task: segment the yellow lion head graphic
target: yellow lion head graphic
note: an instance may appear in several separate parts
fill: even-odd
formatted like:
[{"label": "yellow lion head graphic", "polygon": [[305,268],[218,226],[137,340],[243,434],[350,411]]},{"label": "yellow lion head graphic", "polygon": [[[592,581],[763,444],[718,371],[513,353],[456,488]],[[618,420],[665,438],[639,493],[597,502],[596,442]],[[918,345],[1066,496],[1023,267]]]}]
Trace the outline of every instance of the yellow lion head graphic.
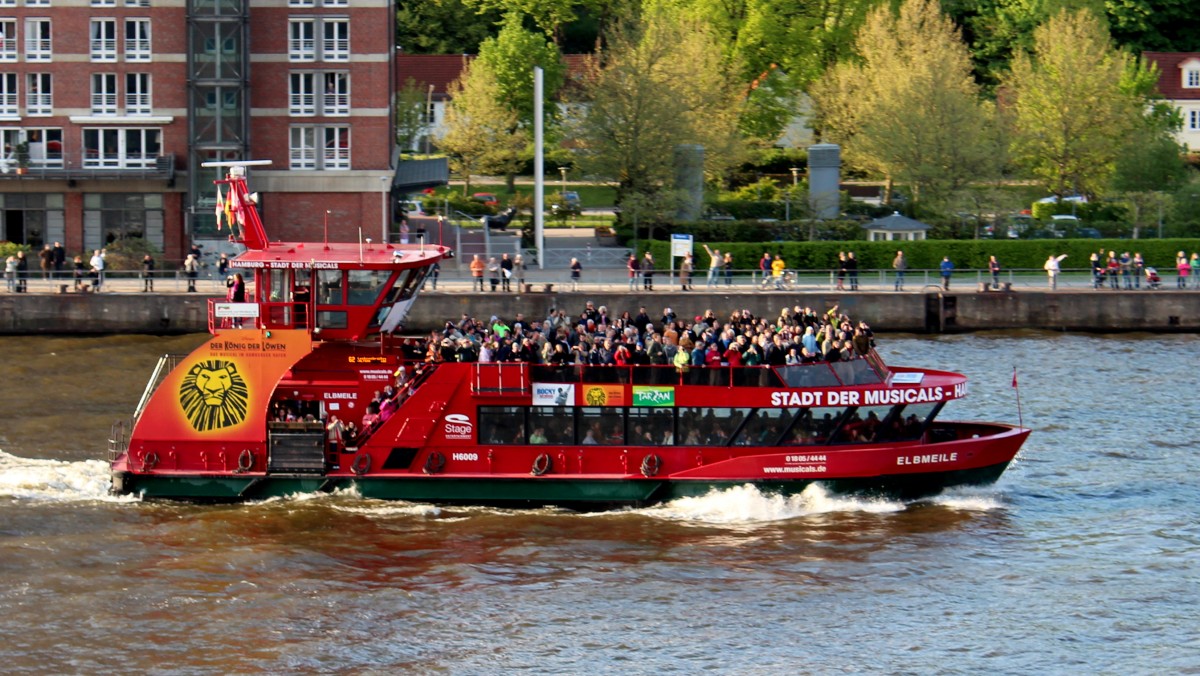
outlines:
[{"label": "yellow lion head graphic", "polygon": [[598,387],[594,387],[588,389],[585,393],[585,401],[588,406],[602,406],[606,404],[607,400],[607,395],[605,389]]},{"label": "yellow lion head graphic", "polygon": [[181,383],[179,397],[180,404],[193,429],[203,432],[235,425],[245,420],[248,409],[248,389],[235,364],[231,362],[219,360],[205,360],[191,366]]}]

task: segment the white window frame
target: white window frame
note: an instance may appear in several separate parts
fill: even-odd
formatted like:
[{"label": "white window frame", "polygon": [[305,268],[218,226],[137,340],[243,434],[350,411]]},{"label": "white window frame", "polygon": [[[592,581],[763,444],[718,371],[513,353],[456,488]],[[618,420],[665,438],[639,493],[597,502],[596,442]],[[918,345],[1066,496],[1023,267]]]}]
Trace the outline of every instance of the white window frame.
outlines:
[{"label": "white window frame", "polygon": [[321,114],[328,116],[350,116],[350,76],[348,72],[342,71],[330,71],[322,74],[322,79],[324,86],[322,95]]},{"label": "white window frame", "polygon": [[26,115],[33,116],[49,116],[53,114],[53,77],[51,73],[28,73],[26,79]]},{"label": "white window frame", "polygon": [[1188,109],[1185,114],[1185,124],[1187,131],[1193,132],[1200,131],[1200,109]]},{"label": "white window frame", "polygon": [[[120,169],[146,169],[154,167],[156,160],[161,154],[161,144],[162,132],[161,128],[147,127],[84,127],[82,131],[84,153],[83,166],[87,168]],[[93,135],[95,139],[96,156],[88,156],[89,139]],[[152,140],[159,145],[159,152],[147,152]],[[139,145],[142,150],[135,150]]]},{"label": "white window frame", "polygon": [[132,116],[152,114],[151,77],[150,73],[125,73],[125,102],[126,114]]},{"label": "white window frame", "polygon": [[0,19],[0,62],[14,62],[18,60],[18,50],[17,23],[16,19],[8,18]]},{"label": "white window frame", "polygon": [[316,115],[316,71],[297,71],[289,73],[289,115],[295,117],[307,117]]},{"label": "white window frame", "polygon": [[90,0],[90,7],[115,7],[117,3],[116,4],[116,0]]},{"label": "white window frame", "polygon": [[310,62],[317,60],[317,43],[315,38],[317,27],[315,19],[309,18],[297,19],[292,17],[289,22],[288,56],[290,61],[299,62]]},{"label": "white window frame", "polygon": [[20,81],[19,74],[15,72],[0,72],[0,116],[9,117],[15,117],[19,116],[19,99]]},{"label": "white window frame", "polygon": [[91,77],[91,114],[102,116],[117,116],[117,77],[115,73],[93,73]]},{"label": "white window frame", "polygon": [[321,59],[325,61],[350,61],[350,22],[348,18],[324,18],[321,22]]},{"label": "white window frame", "polygon": [[[63,151],[63,130],[59,127],[40,128],[36,127],[25,127],[26,139],[41,138],[40,142],[30,140],[30,162],[31,166],[60,168],[64,166]],[[52,142],[56,144],[56,157],[49,157],[50,150],[47,144]]]},{"label": "white window frame", "polygon": [[117,21],[113,18],[92,18],[89,25],[89,36],[90,58],[92,62],[113,62],[117,60]]},{"label": "white window frame", "polygon": [[25,18],[25,58],[26,62],[43,61],[51,61],[53,56],[52,27],[50,18],[31,18]]},{"label": "white window frame", "polygon": [[0,0],[0,7],[16,7],[16,0]]},{"label": "white window frame", "polygon": [[126,61],[150,61],[152,57],[151,22],[149,18],[130,18],[125,20],[124,55]]},{"label": "white window frame", "polygon": [[302,8],[308,8],[315,7],[315,0],[288,0],[287,7]]},{"label": "white window frame", "polygon": [[25,0],[25,6],[30,7],[48,7],[52,4],[50,0]]},{"label": "white window frame", "polygon": [[317,154],[315,144],[315,140],[317,128],[312,126],[294,126],[289,129],[289,168],[295,170],[317,170]]},{"label": "white window frame", "polygon": [[1186,89],[1193,89],[1200,88],[1200,68],[1192,66],[1183,70],[1182,77],[1182,87]]},{"label": "white window frame", "polygon": [[[322,127],[323,152],[321,162],[321,168],[327,170],[348,170],[351,166],[351,129],[349,125],[343,126],[331,126]],[[344,147],[338,140],[345,137]]]},{"label": "white window frame", "polygon": [[324,7],[349,7],[349,0],[322,0],[321,4]]}]

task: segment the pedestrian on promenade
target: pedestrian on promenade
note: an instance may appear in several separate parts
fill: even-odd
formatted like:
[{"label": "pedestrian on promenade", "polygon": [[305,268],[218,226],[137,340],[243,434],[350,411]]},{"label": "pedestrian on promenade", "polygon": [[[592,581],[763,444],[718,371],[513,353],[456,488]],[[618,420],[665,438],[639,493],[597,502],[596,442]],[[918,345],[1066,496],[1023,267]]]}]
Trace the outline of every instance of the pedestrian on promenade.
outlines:
[{"label": "pedestrian on promenade", "polygon": [[54,254],[50,244],[45,244],[43,248],[39,253],[39,264],[42,271],[43,279],[50,279],[53,268],[53,258]]},{"label": "pedestrian on promenade", "polygon": [[1131,279],[1133,264],[1132,258],[1127,250],[1121,254],[1119,258],[1119,263],[1121,275],[1124,283],[1123,285],[1125,290],[1132,290],[1133,288]]},{"label": "pedestrian on promenade", "polygon": [[52,248],[53,254],[53,263],[56,276],[63,270],[66,260],[66,251],[61,242],[55,241]]},{"label": "pedestrian on promenade", "polygon": [[643,280],[643,289],[647,291],[653,291],[653,279],[655,267],[654,261],[650,251],[646,251],[640,266]]},{"label": "pedestrian on promenade", "polygon": [[502,290],[508,292],[512,292],[511,279],[513,275],[513,262],[508,253],[503,253],[500,264],[502,279]]},{"label": "pedestrian on promenade", "polygon": [[846,256],[845,252],[839,252],[838,257],[837,282],[836,290],[845,290],[844,284],[847,273],[846,260]]},{"label": "pedestrian on promenade", "polygon": [[92,291],[96,292],[100,292],[100,287],[104,285],[104,254],[97,248],[92,254],[92,259],[87,263],[92,266]]},{"label": "pedestrian on promenade", "polygon": [[784,273],[786,269],[786,263],[779,254],[776,254],[772,263],[772,276],[775,288],[778,290],[783,290]]},{"label": "pedestrian on promenade", "polygon": [[1135,252],[1133,256],[1133,262],[1134,280],[1135,288],[1140,290],[1140,284],[1141,280],[1145,274],[1145,267],[1144,260],[1140,252]]},{"label": "pedestrian on promenade", "polygon": [[521,254],[516,254],[513,260],[513,274],[516,279],[517,289],[520,290],[524,289],[525,279],[525,263]]},{"label": "pedestrian on promenade", "polygon": [[764,252],[763,256],[759,261],[759,268],[761,275],[761,279],[760,286],[764,288],[767,286],[771,270],[772,258],[770,252]]},{"label": "pedestrian on promenade", "polygon": [[1067,253],[1057,256],[1051,254],[1043,266],[1048,276],[1049,289],[1054,290],[1057,288],[1057,278],[1060,272],[1060,262],[1067,257]]},{"label": "pedestrian on promenade", "polygon": [[[200,264],[198,256],[193,253],[189,253],[184,262],[184,270],[187,281],[187,292],[196,292],[196,280],[198,276]],[[96,263],[96,257],[93,257],[92,263],[93,267],[93,274],[95,275],[97,270]],[[99,270],[102,278],[103,262],[102,260]],[[98,279],[96,285],[97,291],[101,283]]]},{"label": "pedestrian on promenade", "polygon": [[1177,253],[1177,288],[1182,289],[1186,289],[1188,285],[1188,279],[1191,273],[1191,268],[1189,260],[1183,251]]},{"label": "pedestrian on promenade", "polygon": [[578,258],[572,257],[569,266],[572,291],[577,291],[581,278],[582,266]]},{"label": "pedestrian on promenade", "polygon": [[500,280],[500,266],[496,258],[493,256],[488,259],[487,267],[490,289],[491,292],[497,292]]},{"label": "pedestrian on promenade", "polygon": [[1106,263],[1106,275],[1109,281],[1109,287],[1113,290],[1119,290],[1119,283],[1118,276],[1120,272],[1120,265],[1118,257],[1114,251],[1109,251]]},{"label": "pedestrian on promenade", "polygon": [[153,292],[153,281],[155,266],[155,262],[153,258],[150,254],[146,254],[143,259],[142,264],[143,292]]},{"label": "pedestrian on promenade", "polygon": [[999,291],[1000,285],[1000,277],[1001,267],[998,261],[994,255],[989,257],[989,269],[992,279],[992,288]]},{"label": "pedestrian on promenade", "polygon": [[18,251],[16,255],[16,293],[27,293],[28,260],[24,251]]},{"label": "pedestrian on promenade", "polygon": [[853,251],[847,253],[845,264],[846,270],[849,278],[851,291],[858,291],[858,262]]},{"label": "pedestrian on promenade", "polygon": [[682,291],[691,291],[691,281],[694,270],[693,255],[689,253],[685,255],[681,264],[680,273],[680,282]]},{"label": "pedestrian on promenade", "polygon": [[640,280],[640,266],[635,253],[630,251],[627,261],[627,266],[629,281],[629,290],[634,292],[638,288]]},{"label": "pedestrian on promenade", "polygon": [[1200,253],[1192,252],[1190,260],[1190,266],[1192,273],[1194,288],[1200,288]]},{"label": "pedestrian on promenade", "polygon": [[723,260],[723,265],[725,277],[725,283],[727,287],[731,287],[734,271],[734,260],[731,252],[725,252]]},{"label": "pedestrian on promenade", "polygon": [[81,291],[83,285],[82,281],[87,271],[81,255],[76,255],[73,260],[73,266],[74,288],[75,291]]},{"label": "pedestrian on promenade", "polygon": [[469,266],[472,277],[472,290],[484,291],[484,285],[483,276],[485,265],[480,255],[475,254]]},{"label": "pedestrian on promenade", "polygon": [[720,268],[723,262],[723,257],[719,249],[711,249],[705,244],[703,247],[710,258],[708,270],[707,283],[707,287],[711,288],[716,284],[716,280],[719,274]]},{"label": "pedestrian on promenade", "polygon": [[943,281],[943,289],[949,291],[951,276],[955,266],[950,260],[948,256],[944,256],[943,260],[940,265],[940,271]]},{"label": "pedestrian on promenade", "polygon": [[17,260],[15,256],[7,256],[5,263],[5,278],[8,292],[15,293],[16,287]]},{"label": "pedestrian on promenade", "polygon": [[903,291],[905,273],[908,267],[907,260],[902,250],[897,252],[892,264],[896,276],[894,285],[895,291]]},{"label": "pedestrian on promenade", "polygon": [[1104,275],[1106,267],[1099,253],[1094,252],[1090,255],[1089,262],[1092,272],[1092,281],[1094,290],[1102,288],[1104,279]]}]

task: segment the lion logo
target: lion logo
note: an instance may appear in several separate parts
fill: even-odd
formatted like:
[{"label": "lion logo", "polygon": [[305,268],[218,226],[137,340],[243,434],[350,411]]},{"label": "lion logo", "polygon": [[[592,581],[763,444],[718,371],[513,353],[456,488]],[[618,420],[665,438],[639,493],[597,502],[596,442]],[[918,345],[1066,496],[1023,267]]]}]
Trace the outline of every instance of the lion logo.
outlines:
[{"label": "lion logo", "polygon": [[239,424],[245,419],[248,411],[248,389],[235,364],[231,362],[219,360],[206,360],[193,365],[183,379],[180,389],[179,400],[187,419],[196,431],[205,432]]},{"label": "lion logo", "polygon": [[588,389],[585,393],[585,401],[588,406],[604,406],[607,401],[607,395],[604,388],[596,387]]}]

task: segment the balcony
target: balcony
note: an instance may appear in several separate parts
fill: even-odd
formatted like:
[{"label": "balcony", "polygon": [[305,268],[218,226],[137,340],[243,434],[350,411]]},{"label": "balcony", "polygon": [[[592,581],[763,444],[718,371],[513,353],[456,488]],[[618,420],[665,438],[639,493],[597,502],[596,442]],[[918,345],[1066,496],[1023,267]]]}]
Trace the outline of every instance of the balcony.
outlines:
[{"label": "balcony", "polygon": [[162,179],[172,185],[175,178],[175,154],[149,155],[136,154],[123,156],[107,155],[100,157],[90,152],[67,154],[50,152],[45,158],[31,159],[28,166],[20,172],[14,160],[0,160],[0,180],[64,180],[68,181],[89,180],[145,180]]}]

